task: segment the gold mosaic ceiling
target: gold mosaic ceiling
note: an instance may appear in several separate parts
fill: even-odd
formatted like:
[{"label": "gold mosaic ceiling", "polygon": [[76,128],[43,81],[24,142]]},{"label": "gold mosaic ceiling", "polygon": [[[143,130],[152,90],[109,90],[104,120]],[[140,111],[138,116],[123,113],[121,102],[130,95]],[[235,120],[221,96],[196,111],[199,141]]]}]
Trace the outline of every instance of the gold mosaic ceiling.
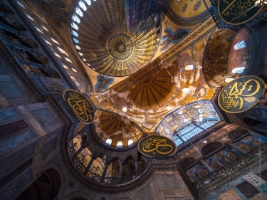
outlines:
[{"label": "gold mosaic ceiling", "polygon": [[159,41],[159,35],[160,31],[158,14],[148,16],[145,20],[139,21],[135,26],[131,27],[127,21],[127,17],[126,13],[124,0],[116,0],[104,1],[99,0],[95,1],[79,1],[72,14],[71,30],[71,34],[74,45],[80,57],[88,67],[97,72],[108,76],[119,77],[128,76],[139,70],[151,60],[156,52]]}]

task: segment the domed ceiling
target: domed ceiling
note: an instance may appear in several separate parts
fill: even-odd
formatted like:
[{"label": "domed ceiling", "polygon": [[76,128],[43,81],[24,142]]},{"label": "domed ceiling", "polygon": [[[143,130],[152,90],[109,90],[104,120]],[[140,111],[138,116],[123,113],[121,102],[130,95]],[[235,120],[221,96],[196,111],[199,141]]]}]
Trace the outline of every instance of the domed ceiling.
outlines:
[{"label": "domed ceiling", "polygon": [[[134,143],[138,141],[138,139],[142,136],[142,132],[138,127],[138,126],[125,117],[110,111],[98,110],[95,117],[94,124],[95,132],[98,137],[105,143],[114,147],[118,146],[125,147],[129,146]],[[118,142],[122,142],[119,146]]]},{"label": "domed ceiling", "polygon": [[[114,0],[104,1],[98,0],[94,1],[86,0],[79,0],[73,11],[71,23],[71,36],[75,47],[79,55],[86,65],[93,70],[99,73],[110,76],[117,77],[129,76],[144,66],[153,58],[160,40],[160,28],[161,14],[165,8],[162,4],[159,4],[155,1],[148,1],[141,4],[140,1],[136,1],[130,2],[126,1],[130,5],[125,5],[125,0]],[[138,16],[136,15],[136,11],[138,11]]]}]

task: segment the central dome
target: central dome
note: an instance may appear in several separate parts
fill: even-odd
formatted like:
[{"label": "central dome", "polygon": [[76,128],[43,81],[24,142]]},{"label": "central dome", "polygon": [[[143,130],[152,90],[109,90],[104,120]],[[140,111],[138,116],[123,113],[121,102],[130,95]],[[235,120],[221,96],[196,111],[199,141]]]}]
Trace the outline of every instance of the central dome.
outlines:
[{"label": "central dome", "polygon": [[121,34],[117,34],[112,36],[108,41],[108,50],[111,55],[115,58],[120,60],[124,60],[128,58],[132,53],[134,46],[132,41],[130,37],[127,35],[123,33]]},{"label": "central dome", "polygon": [[[142,2],[142,4],[126,5],[124,0],[117,0],[103,1],[97,0],[93,1],[87,0],[79,0],[73,11],[71,23],[71,34],[72,40],[77,51],[82,60],[88,67],[97,72],[106,75],[116,77],[129,76],[144,66],[153,58],[158,46],[160,38],[160,21],[162,16],[161,14],[163,10],[158,4],[153,1]],[[134,15],[133,9],[138,9],[138,15]]]}]

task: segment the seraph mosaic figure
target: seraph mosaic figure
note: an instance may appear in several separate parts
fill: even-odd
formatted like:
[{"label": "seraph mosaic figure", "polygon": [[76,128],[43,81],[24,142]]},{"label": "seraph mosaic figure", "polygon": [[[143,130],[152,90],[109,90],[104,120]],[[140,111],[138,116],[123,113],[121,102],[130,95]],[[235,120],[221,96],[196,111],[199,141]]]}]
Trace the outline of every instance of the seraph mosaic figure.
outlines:
[{"label": "seraph mosaic figure", "polygon": [[104,75],[100,74],[97,77],[97,82],[95,86],[95,92],[99,93],[104,91],[108,89],[109,85],[114,81],[114,78]]},{"label": "seraph mosaic figure", "polygon": [[170,44],[176,44],[180,41],[186,36],[190,33],[190,30],[186,29],[180,29],[174,32],[173,33],[172,28],[165,28],[164,33],[166,33],[166,34],[162,36],[160,46],[164,46],[159,50],[162,52],[166,51],[168,48]]}]

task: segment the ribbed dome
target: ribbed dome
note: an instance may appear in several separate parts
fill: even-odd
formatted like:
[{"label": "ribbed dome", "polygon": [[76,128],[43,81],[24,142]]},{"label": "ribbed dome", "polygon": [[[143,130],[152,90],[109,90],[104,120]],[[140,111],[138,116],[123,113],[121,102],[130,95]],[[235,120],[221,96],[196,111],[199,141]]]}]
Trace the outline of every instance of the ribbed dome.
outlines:
[{"label": "ribbed dome", "polygon": [[71,35],[76,49],[81,58],[86,64],[90,68],[102,74],[113,76],[127,76],[132,74],[141,68],[151,60],[156,52],[159,41],[160,33],[160,26],[161,14],[163,10],[162,4],[158,4],[153,1],[148,1],[140,3],[126,5],[124,0],[114,0],[104,1],[98,0],[94,1],[86,0],[79,0],[73,12],[71,26]]}]

